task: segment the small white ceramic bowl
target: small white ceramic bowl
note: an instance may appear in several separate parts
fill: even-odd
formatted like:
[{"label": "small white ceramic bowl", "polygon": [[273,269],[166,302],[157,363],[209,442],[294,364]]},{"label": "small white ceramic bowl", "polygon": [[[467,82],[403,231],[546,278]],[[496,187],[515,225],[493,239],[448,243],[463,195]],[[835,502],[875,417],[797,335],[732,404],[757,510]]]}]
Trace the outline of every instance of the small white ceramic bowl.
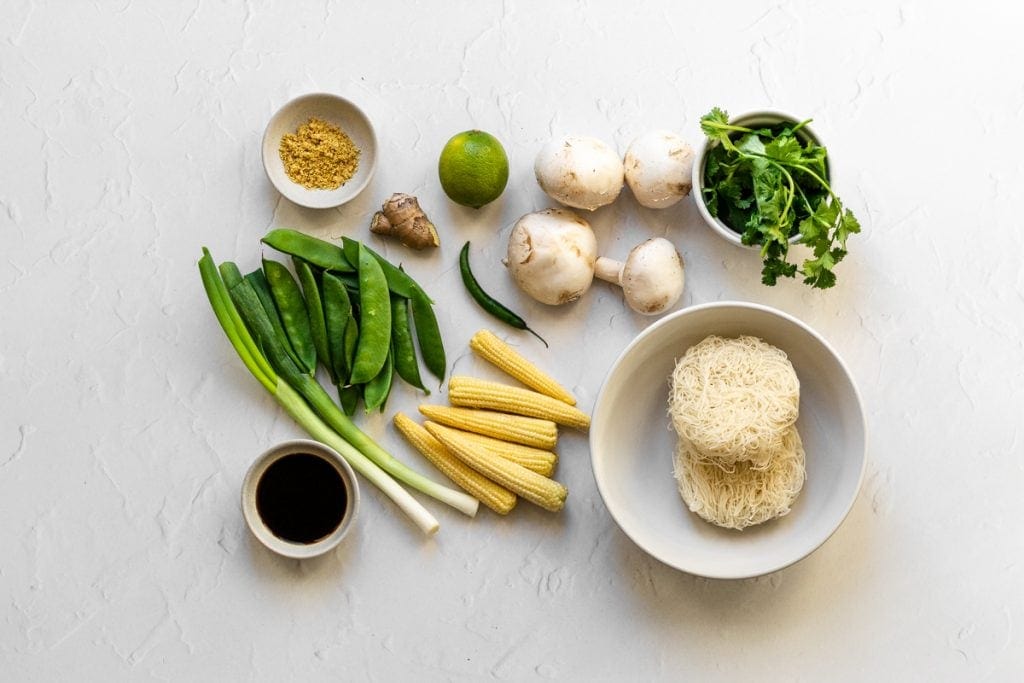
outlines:
[{"label": "small white ceramic bowl", "polygon": [[[359,504],[359,488],[352,468],[336,451],[319,442],[303,439],[295,439],[278,444],[261,454],[250,467],[243,482],[241,499],[243,515],[251,532],[267,548],[283,556],[296,559],[307,559],[322,555],[337,547],[349,530],[356,516]],[[260,480],[272,464],[287,456],[302,453],[318,456],[331,465],[339,475],[344,486],[346,495],[346,503],[340,522],[329,535],[313,543],[298,543],[289,541],[274,534],[261,517],[257,507],[257,491]]]},{"label": "small white ceramic bowl", "polygon": [[[592,467],[600,494],[617,525],[642,549],[665,564],[694,575],[724,579],[746,578],[775,572],[805,557],[827,540],[845,518],[858,494],[865,466],[865,424],[859,395],[849,371],[831,346],[804,323],[780,311],[754,303],[724,302],[691,307],[667,316],[646,329],[620,355],[605,380],[595,406],[590,434]],[[789,515],[740,531],[716,527],[689,511],[679,494],[673,474],[673,458],[676,436],[667,413],[669,381],[676,360],[690,347],[712,333],[724,336],[755,335],[787,352],[801,383],[800,416],[797,423],[806,452],[807,480]]]},{"label": "small white ceramic bowl", "polygon": [[[267,125],[262,142],[262,157],[265,170],[270,181],[281,194],[294,203],[308,208],[321,209],[337,207],[356,197],[370,181],[375,170],[377,141],[371,122],[361,109],[350,101],[336,95],[324,93],[312,93],[293,99],[276,112]],[[293,133],[312,117],[317,117],[342,129],[360,150],[358,170],[352,178],[335,190],[312,190],[292,181],[288,176],[280,157],[280,141],[285,134]]]},{"label": "small white ceramic bowl", "polygon": [[[697,149],[692,172],[693,195],[698,211],[705,222],[715,233],[730,243],[746,248],[759,249],[760,245],[744,245],[741,240],[741,233],[735,231],[718,218],[712,215],[705,204],[703,193],[704,181],[704,171],[707,154],[714,145],[709,145],[705,136]],[[781,112],[765,110],[746,113],[729,119],[731,124],[757,129],[756,128],[783,123],[798,123],[802,120]],[[804,142],[811,139],[816,145],[821,145],[820,140],[807,125],[797,131],[797,136]],[[826,163],[830,178],[832,174],[830,159]],[[799,239],[799,235],[794,235],[790,240],[791,245]]]}]

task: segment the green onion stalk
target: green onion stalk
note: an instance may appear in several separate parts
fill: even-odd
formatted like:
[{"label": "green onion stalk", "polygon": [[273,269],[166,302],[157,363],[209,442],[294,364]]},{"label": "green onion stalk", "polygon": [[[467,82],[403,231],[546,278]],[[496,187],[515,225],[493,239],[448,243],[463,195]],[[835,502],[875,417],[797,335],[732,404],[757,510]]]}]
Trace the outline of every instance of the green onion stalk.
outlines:
[{"label": "green onion stalk", "polygon": [[[260,340],[258,345],[237,307],[237,302],[250,303],[255,295],[237,275],[237,269],[230,263],[223,264],[219,273],[208,250],[204,248],[198,265],[204,287],[214,312],[232,345],[247,368],[294,420],[314,438],[337,451],[353,468],[381,490],[426,534],[431,535],[439,529],[439,522],[392,477],[399,479],[414,488],[471,516],[475,515],[479,503],[475,498],[437,483],[410,469],[385,451],[354,425],[340,410],[316,380],[298,370],[286,355],[277,337],[265,335],[259,316],[248,318]],[[225,280],[235,284],[230,294]]]}]

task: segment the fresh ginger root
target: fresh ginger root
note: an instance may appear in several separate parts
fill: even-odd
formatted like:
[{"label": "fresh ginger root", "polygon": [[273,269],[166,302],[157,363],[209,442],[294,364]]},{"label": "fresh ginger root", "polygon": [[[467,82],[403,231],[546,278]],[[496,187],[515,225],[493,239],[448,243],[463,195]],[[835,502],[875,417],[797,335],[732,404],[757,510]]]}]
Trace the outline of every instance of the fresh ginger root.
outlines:
[{"label": "fresh ginger root", "polygon": [[403,245],[417,250],[439,246],[439,237],[435,227],[420,207],[416,197],[402,193],[395,193],[382,205],[382,211],[376,212],[372,218],[370,229],[375,234],[397,237]]}]

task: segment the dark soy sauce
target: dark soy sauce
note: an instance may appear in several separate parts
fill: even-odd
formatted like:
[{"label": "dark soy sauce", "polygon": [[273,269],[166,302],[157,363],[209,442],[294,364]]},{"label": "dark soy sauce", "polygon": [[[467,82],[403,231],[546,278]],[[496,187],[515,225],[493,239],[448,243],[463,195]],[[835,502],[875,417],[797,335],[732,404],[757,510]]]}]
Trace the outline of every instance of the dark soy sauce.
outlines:
[{"label": "dark soy sauce", "polygon": [[269,466],[259,481],[256,491],[256,508],[262,520],[275,536],[289,542],[308,544],[319,541],[335,530],[342,521],[347,501],[347,493],[344,482],[334,466],[322,458],[308,453],[294,453],[281,458]]}]

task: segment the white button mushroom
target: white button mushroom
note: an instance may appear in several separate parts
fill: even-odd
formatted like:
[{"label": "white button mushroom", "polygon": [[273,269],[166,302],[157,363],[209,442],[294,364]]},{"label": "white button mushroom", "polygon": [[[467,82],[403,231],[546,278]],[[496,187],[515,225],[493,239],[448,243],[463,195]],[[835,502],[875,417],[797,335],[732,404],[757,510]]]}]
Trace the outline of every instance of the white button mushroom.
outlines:
[{"label": "white button mushroom", "polygon": [[573,212],[563,209],[550,209],[525,215],[516,222],[510,235],[505,264],[517,285],[525,292],[538,301],[552,306],[576,301],[591,285],[597,256],[596,239],[588,223]]},{"label": "white button mushroom", "polygon": [[602,141],[590,137],[576,136],[567,136],[549,142],[543,146],[536,157],[534,170],[538,182],[544,192],[557,201],[571,207],[593,210],[613,202],[621,192],[624,180],[623,164],[616,152]]},{"label": "white button mushroom", "polygon": [[692,170],[694,159],[694,151],[680,136],[668,131],[655,131],[640,136],[631,143],[624,158],[625,180],[639,203],[646,208],[666,208],[675,204],[690,192],[692,187]]},{"label": "white button mushroom", "polygon": [[661,237],[650,239],[633,248],[624,264],[605,257],[598,258],[595,265],[595,277],[622,286],[627,303],[634,311],[646,315],[658,315],[674,305],[680,297],[684,287],[684,271],[682,259],[671,242]]}]

